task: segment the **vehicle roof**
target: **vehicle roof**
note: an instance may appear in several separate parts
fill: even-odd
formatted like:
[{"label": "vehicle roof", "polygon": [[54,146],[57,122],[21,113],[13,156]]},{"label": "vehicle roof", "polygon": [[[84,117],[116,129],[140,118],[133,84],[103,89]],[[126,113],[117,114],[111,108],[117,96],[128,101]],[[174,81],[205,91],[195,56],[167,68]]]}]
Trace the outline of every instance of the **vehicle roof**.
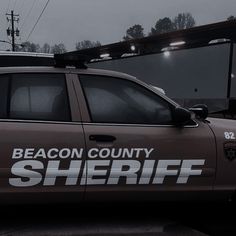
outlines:
[{"label": "vehicle roof", "polygon": [[16,57],[20,56],[29,57],[40,57],[53,58],[54,56],[54,54],[46,53],[30,52],[20,52],[4,51],[0,51],[0,56],[7,56]]},{"label": "vehicle roof", "polygon": [[50,66],[42,66],[44,67],[36,66],[29,66],[25,67],[19,66],[21,67],[0,67],[0,74],[5,74],[24,73],[69,73],[88,74],[101,75],[106,76],[117,77],[127,79],[136,80],[136,78],[130,75],[123,73],[109,70],[95,69],[90,68],[86,69],[66,68],[62,68]]}]

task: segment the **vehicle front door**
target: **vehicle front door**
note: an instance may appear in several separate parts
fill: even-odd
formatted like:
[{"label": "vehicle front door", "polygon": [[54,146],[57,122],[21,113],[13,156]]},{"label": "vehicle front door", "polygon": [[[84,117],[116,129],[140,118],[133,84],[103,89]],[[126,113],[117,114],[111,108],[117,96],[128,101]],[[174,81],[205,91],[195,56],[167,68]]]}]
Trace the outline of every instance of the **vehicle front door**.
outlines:
[{"label": "vehicle front door", "polygon": [[[87,163],[86,200],[143,200],[174,200],[188,198],[199,198],[211,192],[214,180],[216,165],[216,154],[214,136],[206,123],[191,121],[185,127],[178,127],[174,125],[172,117],[174,105],[162,97],[140,84],[130,80],[103,76],[79,75],[80,84],[76,84],[77,92],[81,105],[83,116],[85,136],[87,151]],[[80,94],[84,92],[85,100]]]}]

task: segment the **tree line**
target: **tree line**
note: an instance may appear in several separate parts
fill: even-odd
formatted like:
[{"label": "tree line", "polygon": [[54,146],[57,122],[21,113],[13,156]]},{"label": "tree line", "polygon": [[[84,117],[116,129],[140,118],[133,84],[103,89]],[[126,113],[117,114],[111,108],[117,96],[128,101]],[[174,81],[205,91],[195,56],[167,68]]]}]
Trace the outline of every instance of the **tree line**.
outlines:
[{"label": "tree line", "polygon": [[[16,51],[25,52],[31,52],[44,53],[61,54],[67,52],[65,45],[62,43],[52,45],[52,46],[47,43],[45,43],[41,46],[32,42],[27,41],[22,43],[21,46],[16,46]],[[84,41],[78,42],[76,44],[75,50],[80,50],[88,48],[91,48],[101,46],[101,43],[98,41],[92,42],[94,41],[86,40],[82,40]]]},{"label": "tree line", "polygon": [[[185,12],[187,13],[180,13],[172,19],[168,17],[161,18],[157,20],[156,24],[152,27],[147,35],[144,33],[144,29],[142,25],[136,24],[127,29],[124,37],[123,38],[124,41],[134,39],[142,38],[148,36],[156,35],[173,31],[191,28],[195,26],[196,22],[194,18],[191,13]],[[23,43],[21,47],[17,46],[17,51],[28,52],[48,53],[57,54],[63,53],[67,52],[65,45],[62,43],[56,44],[51,46],[47,43],[41,46],[32,42],[27,41]],[[101,46],[101,43],[98,41],[83,40],[76,43],[75,48],[77,50],[81,50]],[[236,16],[229,16],[226,20],[236,20]]]},{"label": "tree line", "polygon": [[[191,13],[181,13],[172,19],[168,17],[165,17],[157,20],[156,24],[151,29],[147,36],[150,36],[169,32],[176,30],[186,29],[194,27],[196,24],[196,22],[194,18]],[[125,40],[135,39],[145,37],[144,29],[141,24],[137,24],[127,29],[126,34],[123,38]]]},{"label": "tree line", "polygon": [[[166,33],[177,30],[181,30],[191,28],[195,26],[196,26],[196,22],[192,14],[187,12],[188,13],[180,13],[175,17],[172,19],[168,17],[165,17],[157,20],[156,24],[151,29],[148,35],[145,35],[144,30],[144,29],[141,24],[137,24],[127,29],[126,34],[123,38],[123,40],[128,40],[142,38],[142,37],[156,35],[164,33]],[[236,20],[236,16],[229,16],[227,19],[228,21],[235,20]]]}]

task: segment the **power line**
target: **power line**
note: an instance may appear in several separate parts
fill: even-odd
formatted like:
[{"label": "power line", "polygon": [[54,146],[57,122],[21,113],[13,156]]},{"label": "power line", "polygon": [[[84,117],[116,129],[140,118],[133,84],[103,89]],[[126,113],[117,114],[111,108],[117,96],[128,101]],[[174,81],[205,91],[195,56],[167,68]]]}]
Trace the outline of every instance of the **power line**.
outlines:
[{"label": "power line", "polygon": [[29,11],[22,24],[21,29],[21,31],[24,26],[26,22],[26,21],[30,15],[34,7],[37,0],[34,0]]},{"label": "power line", "polygon": [[17,4],[17,0],[15,0],[13,7],[13,11],[14,11]]},{"label": "power line", "polygon": [[[10,8],[11,0],[9,0],[8,3],[8,4],[5,15],[7,14]],[[8,27],[9,23],[9,21],[6,21],[6,29]]]},{"label": "power line", "polygon": [[9,10],[11,2],[11,0],[9,0],[7,8],[6,13],[7,14]]},{"label": "power line", "polygon": [[50,1],[51,0],[47,0],[47,1],[43,9],[36,22],[29,34],[26,40],[27,42],[29,38],[35,29],[42,16],[48,5]]},{"label": "power line", "polygon": [[22,3],[20,5],[19,3],[18,10],[19,8],[18,12],[20,13],[21,12],[22,14],[21,9],[23,9],[24,8],[25,2],[24,0],[20,2]]},{"label": "power line", "polygon": [[[20,2],[22,3],[19,5],[19,11],[18,11],[22,16],[23,14],[23,12],[25,11],[23,11],[26,1],[24,0]],[[20,43],[22,38],[21,37],[21,33],[19,36],[19,39]],[[18,22],[18,24],[19,29],[20,27]]]}]

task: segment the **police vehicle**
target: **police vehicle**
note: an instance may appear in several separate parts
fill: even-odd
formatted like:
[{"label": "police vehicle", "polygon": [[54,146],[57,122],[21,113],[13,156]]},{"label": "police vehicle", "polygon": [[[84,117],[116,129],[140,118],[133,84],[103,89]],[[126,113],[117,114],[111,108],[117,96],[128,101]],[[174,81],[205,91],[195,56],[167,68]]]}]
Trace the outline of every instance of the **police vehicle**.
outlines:
[{"label": "police vehicle", "polygon": [[181,107],[152,86],[146,84],[131,76],[113,71],[90,69],[85,66],[86,58],[75,52],[58,55],[27,54],[19,53],[2,53],[0,57],[0,117],[0,203],[7,203],[107,201],[151,201],[202,200],[229,200],[234,196],[236,185],[236,142],[235,138],[236,122],[231,120],[207,118],[207,108],[203,105],[198,105],[188,110]]}]

